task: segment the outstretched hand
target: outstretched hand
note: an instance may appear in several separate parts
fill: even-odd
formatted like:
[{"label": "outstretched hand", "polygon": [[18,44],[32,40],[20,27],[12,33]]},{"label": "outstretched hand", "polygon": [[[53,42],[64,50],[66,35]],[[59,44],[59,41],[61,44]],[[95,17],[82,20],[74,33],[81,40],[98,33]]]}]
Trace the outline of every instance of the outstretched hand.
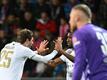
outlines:
[{"label": "outstretched hand", "polygon": [[36,47],[39,54],[45,53],[46,52],[50,49],[48,47],[47,49],[48,42],[49,41],[45,40],[41,42],[39,47],[40,48]]},{"label": "outstretched hand", "polygon": [[62,43],[63,41],[61,37],[57,37],[59,38],[55,41],[54,40],[55,46],[55,48],[54,49],[58,51],[62,50]]}]

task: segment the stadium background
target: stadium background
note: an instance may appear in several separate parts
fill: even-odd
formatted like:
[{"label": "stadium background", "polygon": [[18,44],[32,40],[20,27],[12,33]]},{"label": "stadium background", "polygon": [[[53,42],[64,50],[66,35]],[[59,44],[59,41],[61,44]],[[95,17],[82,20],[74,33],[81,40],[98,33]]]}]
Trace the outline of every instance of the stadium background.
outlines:
[{"label": "stadium background", "polygon": [[[107,0],[0,0],[0,45],[0,51],[4,46],[5,44],[10,42],[14,40],[16,40],[16,36],[18,35],[20,30],[24,28],[27,28],[33,31],[34,33],[34,44],[32,48],[34,50],[36,50],[36,46],[38,47],[41,41],[45,39],[47,39],[50,43],[48,44],[49,50],[46,54],[48,54],[54,49],[54,45],[53,40],[56,39],[57,36],[61,36],[64,39],[63,46],[65,49],[69,47],[69,46],[66,45],[66,35],[69,31],[69,15],[70,11],[74,5],[78,4],[83,3],[87,4],[91,9],[93,14],[92,21],[95,24],[105,28],[106,30],[107,28]],[[64,64],[59,65],[55,68],[53,68],[45,64],[36,62],[31,60],[27,60],[24,69],[23,78],[21,79],[26,80],[65,80],[66,70],[66,65]],[[57,55],[56,57],[60,56],[61,55]],[[44,53],[43,55],[45,55]]]}]

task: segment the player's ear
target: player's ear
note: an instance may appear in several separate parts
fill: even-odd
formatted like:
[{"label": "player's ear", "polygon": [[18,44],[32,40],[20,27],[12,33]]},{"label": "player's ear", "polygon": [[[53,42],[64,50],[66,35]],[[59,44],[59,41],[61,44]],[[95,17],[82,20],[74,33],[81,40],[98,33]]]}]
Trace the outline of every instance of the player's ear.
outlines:
[{"label": "player's ear", "polygon": [[74,19],[75,23],[78,21],[78,18],[76,18]]},{"label": "player's ear", "polygon": [[76,21],[74,22],[77,22],[77,18],[73,19]]},{"label": "player's ear", "polygon": [[74,22],[77,22],[81,19],[78,17],[77,16],[74,20],[76,21]]},{"label": "player's ear", "polygon": [[29,38],[28,40],[27,38],[25,42],[29,42]]}]

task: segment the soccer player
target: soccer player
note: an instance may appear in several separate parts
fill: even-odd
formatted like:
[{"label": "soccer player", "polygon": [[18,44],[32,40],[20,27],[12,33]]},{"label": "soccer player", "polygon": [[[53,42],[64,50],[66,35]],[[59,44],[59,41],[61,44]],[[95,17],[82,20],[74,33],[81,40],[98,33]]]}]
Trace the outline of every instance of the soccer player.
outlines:
[{"label": "soccer player", "polygon": [[[72,80],[72,76],[73,68],[74,63],[68,59],[68,58],[63,55],[61,55],[61,56],[53,60],[51,60],[48,62],[48,66],[49,65],[53,67],[55,67],[60,64],[66,63],[67,68],[66,69],[67,73],[66,74],[66,80]],[[75,56],[74,51],[72,48],[72,41],[71,37],[72,37],[70,33],[68,33],[67,36],[67,44],[69,48],[65,51],[66,53],[70,55]]]},{"label": "soccer player", "polygon": [[[74,49],[75,51],[75,61],[74,59],[75,64],[74,65],[73,80],[81,80],[82,75],[84,72],[85,76],[85,80],[107,80],[107,31],[104,29],[100,27],[96,26],[91,23],[92,14],[90,8],[86,5],[82,4],[78,4],[80,5],[77,5],[73,7],[71,12],[70,15],[70,30],[72,31],[77,28],[78,29],[74,32],[72,40]],[[62,51],[61,47],[61,43],[60,40],[57,40],[56,43],[57,48],[59,48],[60,49],[56,49],[60,52]]]},{"label": "soccer player", "polygon": [[38,61],[46,63],[51,59],[57,54],[55,51],[55,49],[51,54],[44,56],[39,55],[36,53],[41,53],[46,51],[47,49],[46,47],[48,43],[49,42],[45,41],[41,42],[40,47],[36,50],[38,51],[33,51],[29,48],[31,47],[33,43],[32,44],[33,40],[33,34],[30,30],[26,29],[22,29],[24,30],[21,30],[19,35],[18,36],[18,42],[12,42],[6,45],[5,46],[1,51],[0,56],[0,80],[21,80],[21,76],[22,76],[23,69],[25,62],[28,58],[34,60],[34,61]]}]

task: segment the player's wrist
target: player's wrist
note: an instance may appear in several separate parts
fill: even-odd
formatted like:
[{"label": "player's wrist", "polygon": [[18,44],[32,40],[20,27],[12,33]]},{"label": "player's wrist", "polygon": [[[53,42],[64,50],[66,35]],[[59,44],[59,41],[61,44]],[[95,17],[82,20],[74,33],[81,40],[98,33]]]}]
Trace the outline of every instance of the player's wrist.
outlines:
[{"label": "player's wrist", "polygon": [[41,50],[37,50],[37,53],[40,54],[42,53]]},{"label": "player's wrist", "polygon": [[60,48],[59,53],[64,54],[65,52],[62,48],[61,50]]},{"label": "player's wrist", "polygon": [[54,53],[58,53],[58,51],[54,49],[53,51]]}]

